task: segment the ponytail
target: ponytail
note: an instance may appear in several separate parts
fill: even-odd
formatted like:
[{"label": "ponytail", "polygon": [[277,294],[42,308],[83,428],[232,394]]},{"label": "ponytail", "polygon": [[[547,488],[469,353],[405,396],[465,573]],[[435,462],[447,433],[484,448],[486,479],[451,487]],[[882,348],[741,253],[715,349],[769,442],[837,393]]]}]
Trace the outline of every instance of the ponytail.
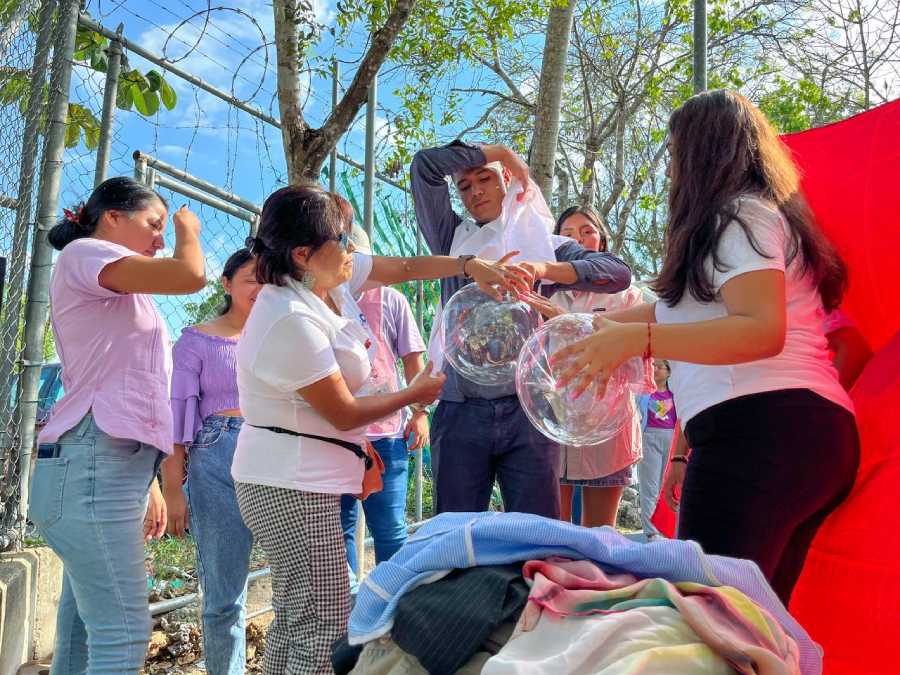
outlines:
[{"label": "ponytail", "polygon": [[114,210],[125,212],[134,212],[145,208],[156,199],[166,206],[165,200],[154,191],[128,177],[114,177],[105,181],[95,188],[87,201],[72,210],[64,209],[64,216],[48,233],[49,243],[57,250],[62,250],[73,241],[93,235],[103,214],[107,211]]}]

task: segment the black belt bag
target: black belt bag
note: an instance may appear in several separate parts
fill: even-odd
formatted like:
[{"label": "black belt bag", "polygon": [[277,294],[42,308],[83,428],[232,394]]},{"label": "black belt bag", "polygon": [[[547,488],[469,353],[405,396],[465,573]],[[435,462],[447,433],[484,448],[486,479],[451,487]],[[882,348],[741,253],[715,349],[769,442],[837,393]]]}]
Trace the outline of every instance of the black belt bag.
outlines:
[{"label": "black belt bag", "polygon": [[292,430],[274,426],[262,426],[250,424],[245,421],[249,426],[270,431],[274,433],[282,434],[313,439],[337,445],[350,451],[364,461],[366,470],[370,470],[373,465],[373,459],[363,450],[361,446],[345,440],[298,432]]}]

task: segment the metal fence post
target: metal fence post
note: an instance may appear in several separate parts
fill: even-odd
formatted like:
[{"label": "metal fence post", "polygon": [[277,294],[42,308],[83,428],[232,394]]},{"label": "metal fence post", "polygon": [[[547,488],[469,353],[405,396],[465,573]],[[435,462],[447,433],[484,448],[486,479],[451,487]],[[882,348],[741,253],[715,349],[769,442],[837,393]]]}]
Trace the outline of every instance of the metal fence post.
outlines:
[{"label": "metal fence post", "polygon": [[[365,142],[364,204],[364,228],[367,234],[372,237],[374,213],[373,205],[374,193],[375,163],[374,157],[375,115],[377,99],[377,75],[373,77],[368,93],[368,101],[366,115]],[[373,247],[374,251],[374,242],[372,242]]]},{"label": "metal fence post", "polygon": [[[423,511],[423,483],[424,447],[416,451],[415,460],[415,522],[421,522]],[[424,283],[419,279],[416,283],[416,301],[415,310],[417,326],[420,334],[424,335]],[[423,252],[423,242],[421,229],[416,220],[416,255],[421,256]],[[405,205],[404,216],[408,224],[409,212],[408,198],[405,198]]]},{"label": "metal fence post", "polygon": [[[374,213],[373,206],[375,170],[374,165],[374,129],[375,109],[377,97],[377,75],[372,80],[368,93],[365,140],[364,196],[364,228],[367,234],[372,238]],[[362,578],[365,562],[365,546],[366,522],[364,510],[360,504],[358,515],[356,534],[357,550],[357,564],[360,578]],[[372,247],[374,252],[374,241],[371,241]]]},{"label": "metal fence post", "polygon": [[707,0],[694,0],[693,33],[693,90],[694,94],[706,91],[707,86]]},{"label": "metal fence post", "polygon": [[[35,171],[40,145],[39,129],[47,67],[52,40],[53,18],[56,7],[56,0],[45,0],[42,4],[38,22],[38,30],[29,91],[19,176],[16,213],[9,269],[10,277],[6,284],[9,290],[3,325],[0,330],[4,340],[4,353],[0,362],[0,390],[8,397],[13,387],[15,366],[18,361],[18,339],[21,315],[20,308],[24,288],[29,234],[32,228],[32,211]],[[16,495],[11,495],[10,505],[17,501],[15,519],[6,520],[5,525],[24,525],[24,512],[27,506],[27,495],[22,488],[27,486],[30,466],[17,447],[18,433],[11,434],[17,421],[15,405],[6,400],[0,407],[3,412],[0,428],[4,438],[3,446],[18,454],[18,482],[15,486]],[[11,537],[0,528],[0,551],[8,548],[17,537]],[[6,478],[12,483],[15,477],[10,475]]]},{"label": "metal fence post", "polygon": [[110,41],[108,52],[107,69],[104,90],[104,97],[100,129],[100,139],[97,151],[96,165],[94,186],[96,187],[106,179],[112,139],[111,133],[115,112],[118,88],[118,81],[121,68],[122,51],[121,38],[124,26],[120,23],[116,31],[117,38]]},{"label": "metal fence post", "polygon": [[364,575],[366,556],[366,539],[367,529],[365,513],[361,500],[359,501],[357,511],[357,521],[355,533],[356,553],[357,561],[357,578],[361,580]]},{"label": "metal fence post", "polygon": [[57,37],[51,74],[48,125],[38,198],[37,227],[34,233],[25,317],[23,368],[19,401],[20,419],[20,464],[23,468],[20,476],[23,511],[27,508],[27,493],[31,454],[33,446],[40,375],[44,359],[44,341],[49,299],[49,285],[52,266],[52,250],[48,240],[48,232],[56,222],[64,153],[72,65],[80,0],[64,0],[60,3],[57,26]]},{"label": "metal fence post", "polygon": [[134,167],[134,180],[142,184],[146,184],[147,161],[143,156],[139,156],[136,152],[134,159],[135,162]]},{"label": "metal fence post", "polygon": [[[336,145],[330,154],[329,165],[329,191],[336,194],[337,178],[336,174],[337,168],[337,152]],[[339,79],[340,75],[339,66],[337,59],[333,57],[332,62],[333,71],[332,94],[332,110],[334,110],[338,104],[339,88]]]}]

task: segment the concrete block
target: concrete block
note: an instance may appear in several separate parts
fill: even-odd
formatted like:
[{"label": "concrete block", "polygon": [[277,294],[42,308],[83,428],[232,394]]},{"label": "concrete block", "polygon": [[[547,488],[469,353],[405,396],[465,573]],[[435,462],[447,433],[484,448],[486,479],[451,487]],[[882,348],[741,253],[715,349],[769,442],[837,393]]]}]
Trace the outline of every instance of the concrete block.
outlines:
[{"label": "concrete block", "polygon": [[63,567],[62,562],[54,552],[48,547],[31,549],[38,561],[38,571],[35,602],[33,616],[33,629],[30,659],[49,661],[52,655],[55,641],[56,617],[62,586]]},{"label": "concrete block", "polygon": [[24,553],[0,553],[0,675],[15,675],[22,664],[30,660],[31,632],[31,615],[35,601],[35,584],[37,561],[35,556]]},{"label": "concrete block", "polygon": [[55,617],[61,589],[62,575],[62,563],[50,549],[43,547],[17,552],[0,554],[0,675],[15,675],[22,664],[38,660],[48,660],[52,654],[55,637]]}]

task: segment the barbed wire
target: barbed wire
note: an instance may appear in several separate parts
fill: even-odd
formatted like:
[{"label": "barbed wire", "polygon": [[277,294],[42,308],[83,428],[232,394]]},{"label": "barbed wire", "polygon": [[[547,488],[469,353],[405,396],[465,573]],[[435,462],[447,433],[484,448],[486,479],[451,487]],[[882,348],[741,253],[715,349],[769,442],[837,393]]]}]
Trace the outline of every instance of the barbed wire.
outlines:
[{"label": "barbed wire", "polygon": [[[186,80],[178,84],[178,101],[173,111],[160,107],[150,116],[134,110],[117,109],[109,132],[110,150],[107,176],[134,174],[135,149],[171,164],[188,173],[257,204],[288,179],[278,130],[233,105],[215,98]],[[16,194],[25,125],[17,105],[0,106],[0,154],[13,160],[0,166],[0,258],[5,258],[7,284],[2,296],[5,301],[0,319],[0,548],[16,527],[19,541],[24,523],[18,489],[26,468],[18,465],[19,420],[14,394],[21,365],[21,322],[19,309],[27,286],[28,234],[33,230],[33,218],[23,229],[27,240],[16,239],[15,211],[5,207]],[[218,38],[222,30],[213,16],[224,12],[250,19],[249,13],[216,7],[207,0],[206,8],[180,18],[172,31],[120,1],[96,7],[101,18],[124,14],[167,34],[165,45],[180,44],[190,50],[178,60],[190,71],[190,54],[222,68],[228,65],[208,53],[207,44],[217,43],[244,66],[261,66],[258,81],[239,71],[232,73],[232,94],[240,82],[253,84],[249,97],[236,99],[270,109],[277,106],[277,95],[265,86],[269,70],[266,41],[254,48],[236,49],[233,43]],[[157,187],[172,209],[186,202],[203,223],[201,242],[207,258],[208,286],[203,292],[190,297],[162,296],[155,299],[174,338],[184,326],[203,319],[202,312],[214,307],[217,280],[226,257],[242,245],[251,225],[246,220],[165,186]],[[406,192],[377,183],[373,245],[380,254],[411,255],[415,250],[415,230],[409,227],[410,214]],[[87,198],[94,186],[96,166],[96,127],[75,128],[77,116],[72,114],[60,185],[60,207],[69,206]],[[96,125],[102,117],[105,74],[76,59],[69,94],[70,112],[80,106],[85,119]],[[0,67],[30,72],[35,39],[25,23],[3,54]],[[338,160],[338,189],[347,195],[361,212],[362,172]],[[306,90],[310,122],[327,115],[332,104],[316,91],[316,71],[309,69]],[[362,144],[346,134],[341,146],[358,156],[364,154]],[[178,33],[189,24],[200,31],[193,44]],[[174,249],[174,231],[169,227],[164,239],[168,250]],[[40,0],[25,0],[33,10]],[[167,72],[167,82],[177,77]],[[54,351],[51,337],[47,350]],[[412,297],[411,286],[404,290]]]}]

